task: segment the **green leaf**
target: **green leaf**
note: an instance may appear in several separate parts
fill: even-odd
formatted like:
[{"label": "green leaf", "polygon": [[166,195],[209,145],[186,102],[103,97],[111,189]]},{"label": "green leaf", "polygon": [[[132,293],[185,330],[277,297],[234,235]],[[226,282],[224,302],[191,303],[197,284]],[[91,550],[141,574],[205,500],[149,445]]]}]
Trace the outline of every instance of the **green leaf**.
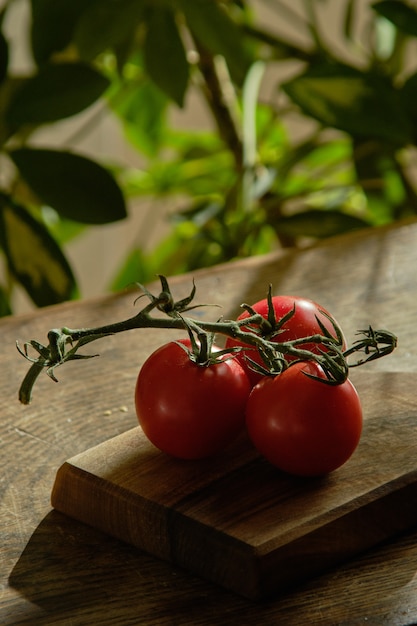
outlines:
[{"label": "green leaf", "polygon": [[40,209],[40,218],[43,224],[48,230],[60,246],[64,245],[78,237],[87,230],[89,226],[75,221],[65,219],[59,216],[59,214],[52,208],[44,205]]},{"label": "green leaf", "polygon": [[223,197],[225,192],[235,180],[235,173],[230,153],[225,151],[194,159],[191,154],[187,155],[179,154],[175,160],[167,161],[159,160],[148,166],[146,170],[132,169],[124,172],[123,177],[124,188],[129,195],[147,195],[154,196],[172,194],[185,194],[191,196],[211,195],[218,193]]},{"label": "green leaf", "polygon": [[74,30],[74,41],[83,60],[92,61],[99,54],[109,49],[113,49],[121,46],[132,39],[134,32],[142,18],[144,0],[108,0],[104,2],[97,2],[89,6],[81,16]]},{"label": "green leaf", "polygon": [[417,141],[417,111],[415,105],[416,100],[417,96],[417,73],[416,73],[408,77],[408,78],[403,85],[400,91],[400,95],[402,103],[403,108],[406,113],[409,117],[411,121],[413,128],[413,143],[415,144]]},{"label": "green leaf", "polygon": [[118,270],[116,275],[113,279],[110,288],[113,291],[119,291],[127,288],[137,282],[144,284],[152,278],[147,267],[146,257],[140,249],[134,247],[128,254],[120,268]]},{"label": "green leaf", "polygon": [[331,210],[327,211],[314,209],[278,219],[273,222],[273,226],[278,234],[293,237],[305,237],[324,238],[369,226],[369,224],[363,220],[336,210]]},{"label": "green leaf", "polygon": [[0,83],[3,82],[7,75],[8,64],[9,58],[8,45],[6,40],[2,32],[0,32]]},{"label": "green leaf", "polygon": [[75,24],[84,11],[90,6],[96,3],[97,0],[31,0],[32,17],[31,34],[31,43],[33,55],[37,64],[40,65],[46,62],[54,52],[62,51],[67,47],[71,40]]},{"label": "green leaf", "polygon": [[181,227],[175,229],[155,247],[148,261],[149,267],[154,269],[153,273],[172,274],[170,275],[178,274],[201,267],[208,267],[224,260],[223,250],[218,245],[210,245],[205,238],[195,234],[195,229],[191,228],[191,233],[188,233],[187,223],[185,229]]},{"label": "green leaf", "polygon": [[184,47],[175,19],[174,13],[166,7],[156,5],[148,11],[146,22],[147,27],[144,45],[144,60],[147,73],[158,87],[182,108],[189,75],[189,68]]},{"label": "green leaf", "polygon": [[6,290],[1,286],[0,287],[0,317],[2,317],[7,316],[12,314],[12,310],[10,304],[9,298],[8,298]]},{"label": "green leaf", "polygon": [[13,97],[6,113],[9,126],[18,127],[24,124],[40,124],[56,121],[77,114],[95,102],[103,93],[109,85],[108,79],[88,65],[81,63],[63,63],[47,65],[41,68],[38,74],[26,80],[16,92]]},{"label": "green leaf", "polygon": [[214,55],[220,55],[224,57],[234,80],[241,85],[253,60],[245,43],[245,32],[230,17],[217,2],[210,0],[179,0],[179,5],[182,9],[189,27],[194,36]]},{"label": "green leaf", "polygon": [[288,95],[302,110],[306,114],[318,120],[326,126],[337,128],[355,136],[376,138],[400,145],[408,144],[412,138],[412,130],[410,120],[404,113],[399,92],[395,89],[386,77],[375,72],[363,72],[341,64],[321,63],[310,68],[304,73],[283,85],[284,90]]},{"label": "green leaf", "polygon": [[84,157],[68,152],[63,152],[52,150],[23,148],[9,152],[10,156],[26,182],[43,203],[52,207],[62,216],[82,223],[95,224],[101,224],[113,222],[126,217],[126,209],[123,195],[115,180],[108,171],[96,163]]},{"label": "green leaf", "polygon": [[110,107],[122,118],[127,138],[140,151],[149,156],[155,157],[165,137],[166,127],[165,116],[168,100],[158,87],[147,77],[142,80],[133,82],[129,84],[123,84],[121,88],[110,101]]},{"label": "green leaf", "polygon": [[3,233],[3,245],[10,271],[26,290],[37,306],[45,306],[74,298],[77,294],[76,283],[70,267],[61,249],[43,226],[37,221],[21,206],[16,204],[3,194],[0,198],[0,222]]},{"label": "green leaf", "polygon": [[407,34],[416,37],[417,35],[417,12],[415,8],[403,2],[396,0],[383,0],[370,6],[380,15],[395,25],[398,29]]}]

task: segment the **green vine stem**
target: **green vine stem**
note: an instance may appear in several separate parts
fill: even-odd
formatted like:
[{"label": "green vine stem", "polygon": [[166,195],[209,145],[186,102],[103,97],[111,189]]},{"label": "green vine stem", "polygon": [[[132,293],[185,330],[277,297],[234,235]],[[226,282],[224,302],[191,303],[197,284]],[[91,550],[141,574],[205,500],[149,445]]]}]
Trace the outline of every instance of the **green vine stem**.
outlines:
[{"label": "green vine stem", "polygon": [[[22,404],[31,403],[33,387],[40,373],[45,370],[49,377],[56,382],[55,369],[67,361],[88,359],[99,355],[79,354],[79,349],[95,340],[130,330],[144,328],[157,328],[185,330],[190,334],[195,334],[203,352],[195,361],[203,366],[212,362],[206,348],[212,344],[214,335],[221,334],[241,341],[250,348],[259,350],[265,363],[265,371],[275,375],[290,365],[285,356],[297,360],[314,360],[320,364],[327,378],[318,380],[331,384],[340,384],[347,379],[349,367],[357,366],[391,353],[397,345],[397,338],[390,331],[369,329],[357,332],[361,336],[348,350],[342,351],[342,333],[332,320],[336,336],[331,335],[321,323],[322,333],[286,342],[276,342],[270,335],[267,340],[261,331],[269,321],[246,305],[241,306],[249,312],[249,317],[242,320],[225,320],[221,318],[215,322],[195,319],[183,315],[188,311],[204,305],[193,305],[196,288],[194,284],[189,296],[179,301],[174,300],[166,278],[160,275],[161,291],[158,296],[153,295],[143,285],[138,285],[149,300],[148,304],[134,316],[125,320],[95,328],[71,329],[67,327],[48,331],[48,345],[44,345],[34,339],[25,343],[22,349],[17,342],[17,349],[32,364],[21,384],[19,391],[19,399]],[[313,343],[323,347],[317,354],[303,348],[303,345]],[[357,353],[363,353],[363,357],[352,363],[348,363],[347,358]],[[276,329],[281,328],[285,320],[276,320]],[[30,350],[38,356],[30,356]],[[194,342],[194,353],[198,343]],[[271,286],[268,297],[271,299]]]}]

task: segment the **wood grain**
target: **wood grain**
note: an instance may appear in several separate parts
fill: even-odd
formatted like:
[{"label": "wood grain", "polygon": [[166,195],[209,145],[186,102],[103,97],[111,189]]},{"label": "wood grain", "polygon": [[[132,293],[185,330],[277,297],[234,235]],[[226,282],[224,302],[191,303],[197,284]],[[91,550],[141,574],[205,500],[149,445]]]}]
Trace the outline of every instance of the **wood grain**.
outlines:
[{"label": "wood grain", "polygon": [[[44,376],[37,382],[32,405],[24,407],[17,403],[17,390],[28,365],[17,353],[14,341],[45,340],[49,328],[97,326],[134,315],[137,292],[128,292],[60,305],[0,320],[0,623],[10,626],[90,625],[203,626],[301,625],[337,626],[403,626],[417,623],[417,526],[408,532],[282,594],[271,602],[255,603],[117,539],[96,529],[51,509],[50,498],[58,467],[82,452],[129,431],[137,425],[132,393],[138,369],[152,350],[173,336],[171,331],[139,331],[102,339],[88,351],[102,356],[57,369],[59,385]],[[397,377],[386,376],[384,390],[388,403],[395,397],[394,409],[414,411],[415,403],[412,397],[417,369],[417,271],[417,223],[407,223],[391,228],[375,229],[329,240],[300,252],[284,251],[194,272],[198,302],[222,302],[225,317],[236,314],[242,301],[253,302],[264,296],[269,282],[276,293],[294,293],[315,299],[337,316],[350,343],[356,330],[369,323],[397,332],[400,344],[394,354],[359,371],[360,381],[376,372],[399,373],[404,388],[399,398]],[[183,297],[191,291],[192,275],[171,278],[175,296]],[[384,429],[385,444],[378,467],[392,454],[391,429]],[[216,318],[219,310],[198,309],[198,314]],[[384,532],[384,517],[378,516],[374,531]],[[416,499],[410,497],[408,506],[413,507]]]},{"label": "wood grain", "polygon": [[365,413],[365,425],[361,444],[351,460],[342,468],[326,477],[315,479],[294,478],[278,471],[258,456],[245,437],[210,462],[184,462],[172,459],[156,450],[146,439],[138,426],[71,459],[62,465],[57,474],[52,495],[52,505],[60,511],[159,557],[191,571],[253,600],[264,599],[325,570],[417,524],[417,405],[414,392],[417,376],[373,373],[357,381]]}]

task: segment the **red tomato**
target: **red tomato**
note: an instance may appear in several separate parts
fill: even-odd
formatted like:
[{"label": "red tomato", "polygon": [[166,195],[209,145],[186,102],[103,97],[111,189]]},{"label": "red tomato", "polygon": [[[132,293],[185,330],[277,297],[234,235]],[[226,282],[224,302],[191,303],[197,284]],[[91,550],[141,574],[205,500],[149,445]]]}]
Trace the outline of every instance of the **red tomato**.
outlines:
[{"label": "red tomato", "polygon": [[[228,358],[207,366],[200,365],[192,361],[185,350],[174,341],[162,346],[149,356],[143,365],[138,375],[135,393],[135,402],[138,419],[143,431],[152,443],[161,450],[175,457],[185,459],[198,459],[214,455],[227,445],[245,428],[245,407],[251,388],[247,375],[237,360]],[[189,340],[181,340],[185,345],[190,346]]]},{"label": "red tomato", "polygon": [[345,463],[353,453],[359,443],[362,427],[362,412],[360,400],[352,383],[348,380],[339,385],[329,385],[306,376],[303,372],[320,378],[325,376],[320,366],[314,362],[296,362],[276,377],[266,377],[253,388],[247,404],[246,419],[248,433],[257,450],[274,465],[284,471],[294,475],[311,476],[323,475],[336,469]]},{"label": "red tomato", "polygon": [[[336,334],[331,319],[338,325],[334,317],[323,307],[311,300],[295,296],[280,295],[272,297],[276,323],[292,310],[295,304],[295,312],[291,318],[287,320],[278,334],[274,335],[275,329],[261,334],[265,339],[277,342],[284,342],[323,333],[317,320],[316,315],[328,331],[336,338]],[[246,371],[253,386],[262,379],[262,374],[254,370],[247,361],[247,357],[259,364],[263,365],[263,361],[257,349],[246,349],[237,354],[238,359]],[[266,319],[268,318],[268,300],[264,299],[251,306]],[[324,349],[323,345],[310,343],[299,347],[319,354],[319,348]],[[241,342],[228,337],[225,347],[246,346]],[[237,319],[240,320],[249,317],[249,313],[245,310]],[[241,328],[246,331],[251,330],[250,326]],[[294,360],[290,357],[285,358],[289,361]]]}]

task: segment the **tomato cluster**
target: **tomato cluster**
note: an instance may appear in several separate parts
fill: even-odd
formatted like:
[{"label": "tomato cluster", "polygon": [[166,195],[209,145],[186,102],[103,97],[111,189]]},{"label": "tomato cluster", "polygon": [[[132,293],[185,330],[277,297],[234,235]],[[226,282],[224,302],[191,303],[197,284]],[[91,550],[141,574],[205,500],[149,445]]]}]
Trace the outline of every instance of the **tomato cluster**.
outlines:
[{"label": "tomato cluster", "polygon": [[[185,459],[200,459],[218,453],[246,427],[249,436],[257,450],[270,462],[281,470],[295,475],[314,476],[325,474],[338,468],[348,460],[358,445],[362,428],[362,410],[358,394],[349,379],[338,385],[328,385],[325,373],[317,362],[310,360],[293,362],[278,375],[265,375],[254,369],[254,363],[262,364],[262,359],[258,351],[239,341],[227,338],[226,349],[241,349],[233,355],[221,353],[213,362],[203,365],[190,358],[191,341],[187,340],[167,343],[154,352],[144,363],[137,378],[135,400],[137,416],[144,433],[155,446],[174,457]],[[247,325],[245,331],[262,333],[270,341],[286,342],[326,332],[336,338],[337,323],[330,313],[312,301],[300,297],[277,296],[257,302],[251,309],[261,314],[268,322],[263,331]],[[305,344],[301,348],[317,353],[326,348],[318,343]],[[238,319],[246,319],[250,314],[246,310]]]}]

